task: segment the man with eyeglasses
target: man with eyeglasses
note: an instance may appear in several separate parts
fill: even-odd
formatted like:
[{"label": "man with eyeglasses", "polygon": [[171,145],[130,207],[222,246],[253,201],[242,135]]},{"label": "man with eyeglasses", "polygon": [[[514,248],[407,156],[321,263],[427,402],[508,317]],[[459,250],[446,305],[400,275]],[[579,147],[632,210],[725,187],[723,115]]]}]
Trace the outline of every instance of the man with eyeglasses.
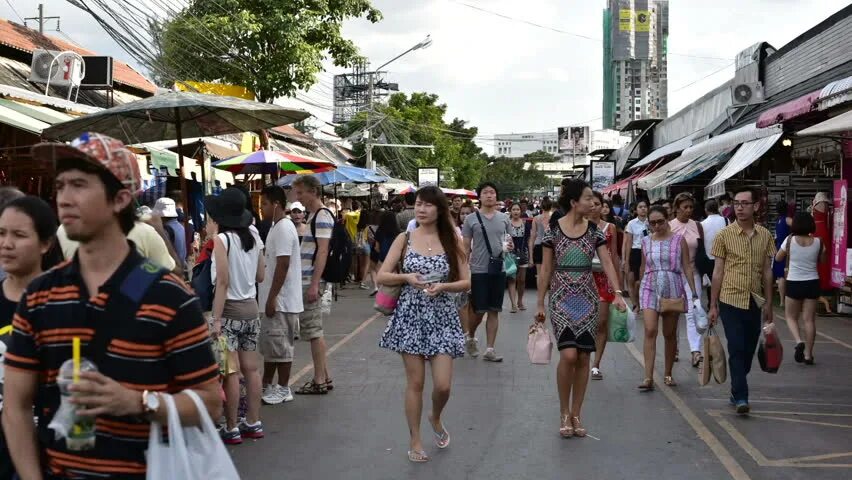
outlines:
[{"label": "man with eyeglasses", "polygon": [[731,382],[730,404],[735,407],[738,414],[743,415],[750,411],[747,378],[761,332],[761,319],[768,324],[773,322],[772,300],[773,290],[773,280],[771,261],[775,254],[775,247],[772,235],[765,227],[755,224],[755,214],[760,208],[759,194],[754,188],[741,188],[735,193],[733,204],[736,222],[722,229],[715,239],[711,253],[716,259],[712,280],[709,319],[711,326],[721,317],[727,339]]}]

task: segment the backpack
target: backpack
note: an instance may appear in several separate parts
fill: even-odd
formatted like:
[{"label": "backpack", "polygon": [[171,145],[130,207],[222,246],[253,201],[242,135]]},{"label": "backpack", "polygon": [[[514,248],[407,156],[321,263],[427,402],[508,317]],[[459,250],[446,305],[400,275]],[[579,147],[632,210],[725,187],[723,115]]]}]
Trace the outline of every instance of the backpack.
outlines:
[{"label": "backpack", "polygon": [[[200,305],[203,312],[212,311],[214,297],[215,295],[215,285],[212,279],[212,268],[213,250],[211,249],[209,256],[202,261],[196,264],[192,269],[192,277],[190,284],[196,295],[198,296]],[[229,256],[230,244],[230,238],[226,233],[227,245],[226,251]]]},{"label": "backpack", "polygon": [[[332,231],[332,235],[329,241],[329,246],[328,257],[321,278],[325,281],[331,283],[341,283],[345,281],[350,270],[354,253],[354,246],[345,227],[341,222],[335,221]],[[316,243],[316,220],[319,213],[325,209],[334,219],[333,213],[328,208],[322,208],[315,214],[311,220],[310,226],[311,234],[314,238]],[[311,264],[315,264],[318,247],[317,241]]]}]

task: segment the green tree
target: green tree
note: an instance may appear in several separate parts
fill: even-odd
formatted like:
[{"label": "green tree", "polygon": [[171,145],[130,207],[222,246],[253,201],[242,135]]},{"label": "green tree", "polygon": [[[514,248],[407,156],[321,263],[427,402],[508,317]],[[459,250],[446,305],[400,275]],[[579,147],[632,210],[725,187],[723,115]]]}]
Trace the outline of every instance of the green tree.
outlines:
[{"label": "green tree", "polygon": [[[421,145],[432,145],[433,149],[416,149],[389,147],[373,147],[373,157],[376,163],[390,169],[391,175],[416,182],[417,167],[439,167],[442,175],[442,186],[453,188],[474,188],[478,183],[487,158],[473,140],[478,132],[477,128],[467,126],[467,122],[456,118],[448,124],[444,120],[447,108],[446,104],[440,104],[438,95],[420,92],[411,94],[397,93],[390,97],[386,105],[378,105],[374,114],[370,117],[374,138],[380,139],[382,143]],[[337,128],[337,133],[342,137],[358,136],[367,124],[367,115],[363,112],[351,121]],[[363,138],[352,138],[356,154],[360,159],[365,156],[366,151]]]},{"label": "green tree", "polygon": [[[536,169],[534,165],[540,162],[553,162],[558,160],[552,155],[541,151],[525,155],[523,158],[515,159],[508,158],[490,159],[488,165],[483,171],[482,180],[492,182],[498,187],[501,197],[520,197],[548,187],[554,182],[541,171]],[[524,168],[528,162],[528,168]]]},{"label": "green tree", "polygon": [[158,49],[157,62],[160,79],[166,74],[179,80],[215,81],[244,86],[253,91],[260,102],[270,102],[277,98],[290,96],[313,85],[317,74],[323,70],[322,62],[330,57],[336,66],[349,66],[361,60],[356,45],[342,35],[342,25],[345,20],[364,17],[374,23],[381,19],[381,13],[371,5],[370,0],[194,0],[174,18],[150,28]]}]

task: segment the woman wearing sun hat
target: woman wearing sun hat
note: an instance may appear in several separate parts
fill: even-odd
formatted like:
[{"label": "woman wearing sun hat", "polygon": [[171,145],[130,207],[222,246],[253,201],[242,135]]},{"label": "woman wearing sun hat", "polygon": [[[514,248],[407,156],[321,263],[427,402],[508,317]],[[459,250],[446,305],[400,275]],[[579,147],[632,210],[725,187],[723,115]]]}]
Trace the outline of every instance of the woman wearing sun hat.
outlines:
[{"label": "woman wearing sun hat", "polygon": [[823,192],[818,192],[814,198],[811,209],[814,220],[816,226],[816,230],[813,236],[819,238],[825,249],[825,259],[817,264],[817,270],[819,275],[820,285],[820,289],[823,295],[818,300],[822,303],[827,313],[832,313],[830,304],[825,295],[830,293],[833,289],[831,282],[831,260],[832,237],[831,224],[832,220],[831,211],[831,201],[827,193]]},{"label": "woman wearing sun hat", "polygon": [[220,196],[206,196],[204,202],[210,226],[218,232],[214,239],[214,246],[211,273],[215,288],[212,315],[213,336],[224,335],[230,353],[229,360],[242,374],[246,384],[248,409],[246,419],[236,424],[240,393],[239,377],[235,373],[227,375],[224,382],[226,397],[226,427],[222,433],[225,444],[240,444],[243,436],[250,438],[262,438],[264,434],[259,417],[262,384],[260,373],[260,360],[257,352],[260,329],[256,285],[264,280],[264,264],[261,252],[264,247],[258,234],[250,229],[254,216],[246,209],[246,196],[238,189],[229,186]]}]

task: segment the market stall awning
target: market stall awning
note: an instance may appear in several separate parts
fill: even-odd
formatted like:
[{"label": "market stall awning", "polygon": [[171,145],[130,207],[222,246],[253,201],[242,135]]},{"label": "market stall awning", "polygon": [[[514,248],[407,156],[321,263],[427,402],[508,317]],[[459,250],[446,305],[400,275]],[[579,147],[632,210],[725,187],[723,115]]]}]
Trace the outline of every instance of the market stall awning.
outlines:
[{"label": "market stall awning", "polygon": [[829,83],[822,89],[819,96],[818,107],[819,110],[825,110],[852,100],[852,76]]},{"label": "market stall awning", "polygon": [[653,151],[648,155],[643,158],[631,167],[632,170],[650,164],[655,161],[666,156],[678,153],[692,145],[692,136],[690,135],[663,146]]},{"label": "market stall awning", "polygon": [[[845,132],[852,132],[852,110],[850,110],[820,123],[807,128],[796,133],[797,136],[829,136],[834,135],[841,136]],[[849,134],[845,136],[852,139],[852,134]]]},{"label": "market stall awning", "polygon": [[773,146],[780,139],[784,132],[772,134],[773,135],[746,142],[738,149],[736,153],[719,172],[705,189],[705,198],[714,198],[722,195],[725,191],[725,182],[729,179],[749,166],[757,160]]},{"label": "market stall awning", "polygon": [[616,165],[616,175],[620,175],[624,170],[631,155],[640,142],[651,130],[654,127],[655,123],[650,123],[641,133],[634,137],[632,141],[627,145],[623,146],[615,151],[612,155],[615,157]]},{"label": "market stall awning", "polygon": [[44,129],[48,128],[50,124],[37,119],[6,106],[0,105],[0,122],[7,125],[35,134],[40,135]]},{"label": "market stall awning", "polygon": [[758,118],[756,124],[757,128],[764,128],[773,125],[783,123],[810,112],[816,109],[816,103],[819,99],[822,90],[818,90],[769,109],[761,114]]},{"label": "market stall awning", "polygon": [[676,169],[669,170],[664,178],[658,178],[656,183],[647,184],[646,180],[649,176],[639,181],[641,189],[641,183],[646,182],[649,199],[651,202],[668,197],[668,187],[685,182],[709,170],[717,165],[724,163],[730,158],[734,148],[723,152],[706,154],[693,161],[691,161],[686,165],[681,165]]},{"label": "market stall awning", "polygon": [[696,144],[684,150],[681,155],[680,159],[684,161],[691,161],[709,153],[719,153],[736,147],[747,142],[779,134],[783,134],[783,125],[775,125],[765,128],[759,128],[754,124],[750,124],[712,137],[702,142]]}]

